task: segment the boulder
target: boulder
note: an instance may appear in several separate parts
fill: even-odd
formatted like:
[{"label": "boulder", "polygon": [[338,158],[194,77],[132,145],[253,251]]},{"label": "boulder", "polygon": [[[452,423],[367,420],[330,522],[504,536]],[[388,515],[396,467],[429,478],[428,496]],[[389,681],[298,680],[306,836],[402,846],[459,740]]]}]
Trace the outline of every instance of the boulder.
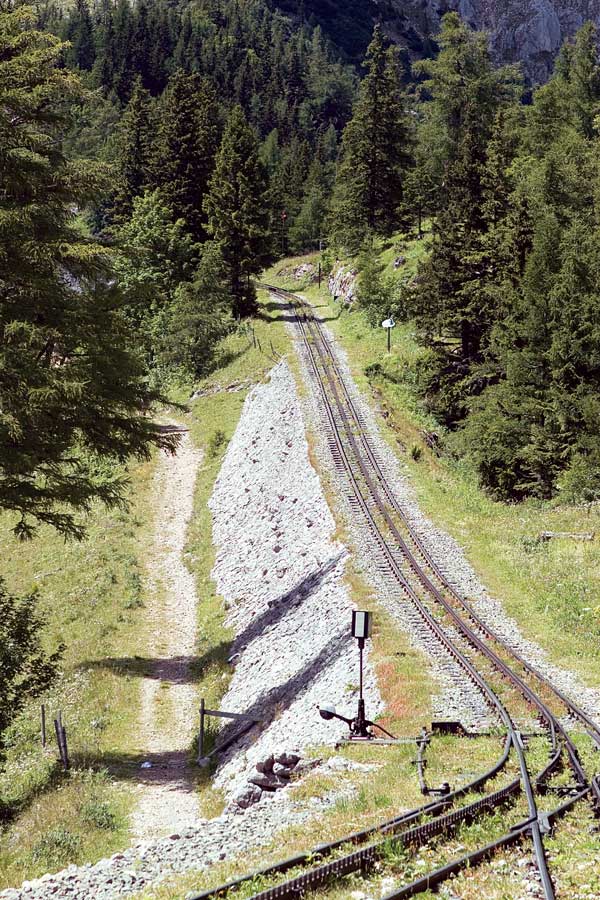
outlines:
[{"label": "boulder", "polygon": [[270,755],[263,760],[256,763],[256,769],[258,773],[264,774],[268,774],[273,772],[273,768],[275,761],[274,755]]},{"label": "boulder", "polygon": [[253,784],[249,784],[231,801],[231,806],[236,806],[241,809],[246,809],[254,805],[260,801],[262,794],[261,788]]}]

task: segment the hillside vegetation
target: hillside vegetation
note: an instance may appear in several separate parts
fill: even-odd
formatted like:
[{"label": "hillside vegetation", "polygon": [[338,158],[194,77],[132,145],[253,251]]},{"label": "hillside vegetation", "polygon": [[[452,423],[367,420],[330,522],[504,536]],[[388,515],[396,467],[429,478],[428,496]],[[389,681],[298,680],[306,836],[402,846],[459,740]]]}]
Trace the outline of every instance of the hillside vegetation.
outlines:
[{"label": "hillside vegetation", "polygon": [[[596,532],[600,495],[600,236],[599,232],[600,64],[597,29],[588,22],[562,47],[549,82],[529,92],[517,67],[496,67],[486,38],[450,12],[414,66],[370,21],[374,5],[221,0],[173,3],[162,0],[75,2],[0,6],[0,803],[0,885],[109,852],[124,842],[132,799],[125,784],[142,759],[131,723],[149,640],[144,611],[144,569],[152,552],[152,480],[157,452],[176,450],[177,438],[164,424],[168,415],[186,422],[204,454],[187,557],[204,601],[199,627],[200,689],[217,703],[228,681],[228,633],[210,575],[212,551],[208,497],[247,390],[289,346],[276,312],[259,303],[255,282],[265,270],[277,282],[290,254],[307,255],[328,275],[337,261],[358,269],[356,294],[350,310],[307,283],[307,295],[331,312],[331,327],[348,349],[357,379],[379,405],[425,509],[467,548],[472,563],[519,621],[552,655],[598,684],[600,676],[591,639],[600,633],[598,541],[540,540],[541,531]],[[74,765],[70,776],[61,775],[54,752],[39,747],[39,706],[44,701],[50,718],[62,709]],[[398,322],[388,357],[379,323],[392,312]],[[206,772],[199,779],[205,811],[219,809]],[[392,671],[406,676],[411,659]]]}]

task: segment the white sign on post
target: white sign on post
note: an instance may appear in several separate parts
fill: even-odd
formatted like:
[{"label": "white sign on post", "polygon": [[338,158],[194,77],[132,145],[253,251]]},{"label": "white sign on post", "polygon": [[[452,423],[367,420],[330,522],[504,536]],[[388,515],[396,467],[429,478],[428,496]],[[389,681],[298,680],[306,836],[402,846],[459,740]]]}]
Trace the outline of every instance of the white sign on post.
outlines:
[{"label": "white sign on post", "polygon": [[387,346],[388,354],[391,350],[391,329],[395,326],[395,322],[392,316],[382,322],[382,327],[386,330],[387,336]]}]

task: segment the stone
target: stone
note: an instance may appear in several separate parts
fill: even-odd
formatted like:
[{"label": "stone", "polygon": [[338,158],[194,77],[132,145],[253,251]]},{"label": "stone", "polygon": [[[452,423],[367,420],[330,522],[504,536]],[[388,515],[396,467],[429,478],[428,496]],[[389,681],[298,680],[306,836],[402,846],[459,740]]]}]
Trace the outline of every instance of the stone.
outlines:
[{"label": "stone", "polygon": [[275,762],[282,766],[288,768],[292,768],[297,765],[300,761],[301,758],[298,754],[285,752],[280,754],[275,757]]},{"label": "stone", "polygon": [[256,769],[259,773],[266,774],[273,772],[274,762],[275,764],[275,759],[273,755],[270,755],[263,760],[256,763]]},{"label": "stone", "polygon": [[244,790],[240,794],[236,796],[232,802],[233,804],[242,809],[246,809],[260,801],[262,794],[262,790],[256,785],[252,784],[248,784]]},{"label": "stone", "polygon": [[259,787],[263,790],[273,792],[283,786],[283,783],[280,779],[273,775],[259,774],[250,777],[250,783]]},{"label": "stone", "polygon": [[293,778],[297,779],[301,777],[321,765],[323,761],[322,759],[314,759],[310,760],[302,760],[297,764],[292,773]]}]

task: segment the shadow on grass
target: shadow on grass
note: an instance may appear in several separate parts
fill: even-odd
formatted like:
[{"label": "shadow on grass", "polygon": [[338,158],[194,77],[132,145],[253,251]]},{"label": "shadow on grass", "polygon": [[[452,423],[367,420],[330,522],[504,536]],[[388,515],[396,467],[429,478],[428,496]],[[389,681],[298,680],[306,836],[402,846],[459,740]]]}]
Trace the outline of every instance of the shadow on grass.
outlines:
[{"label": "shadow on grass", "polygon": [[83,671],[108,670],[125,677],[136,677],[152,679],[174,684],[196,683],[208,669],[214,665],[223,663],[228,657],[231,645],[230,641],[222,641],[202,655],[186,655],[164,658],[159,657],[153,658],[136,655],[132,657],[108,657],[83,662],[78,668]]},{"label": "shadow on grass", "polygon": [[[286,313],[286,307],[276,303],[271,302],[262,304],[262,309],[268,313],[271,312],[279,311],[280,315],[276,319],[272,319],[263,313],[258,313],[256,317],[268,322],[275,322],[279,321],[288,322],[297,322],[297,316]],[[319,316],[318,318],[321,323],[326,323],[330,321],[335,321],[340,318],[341,312],[341,307],[335,316]],[[313,310],[325,309],[329,309],[327,304],[314,305]]]}]

